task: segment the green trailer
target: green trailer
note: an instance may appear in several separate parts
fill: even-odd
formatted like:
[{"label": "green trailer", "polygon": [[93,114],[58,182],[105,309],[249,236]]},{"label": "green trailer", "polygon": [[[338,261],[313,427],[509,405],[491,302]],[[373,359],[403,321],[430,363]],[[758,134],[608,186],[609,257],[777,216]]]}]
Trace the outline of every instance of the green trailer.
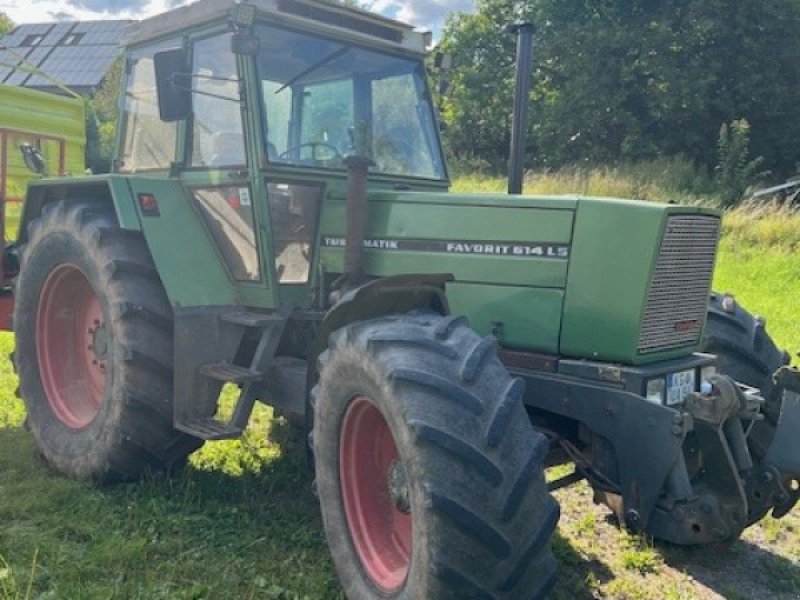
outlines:
[{"label": "green trailer", "polygon": [[[56,176],[83,174],[85,167],[85,114],[84,101],[79,98],[71,98],[8,85],[0,85],[0,231],[4,231],[7,240],[13,239],[17,232],[22,203],[26,194],[28,184],[42,176],[26,166],[24,150],[29,148],[38,151],[49,174]],[[3,264],[3,284],[0,293],[0,328],[9,329],[8,319],[12,306],[9,291],[10,278],[17,273],[13,258],[10,265],[7,259]]]},{"label": "green trailer", "polygon": [[5,202],[21,203],[25,196],[28,183],[40,177],[26,166],[19,148],[24,144],[39,148],[51,175],[83,174],[85,167],[85,109],[83,100],[7,85],[0,85],[0,155],[2,159],[0,166],[0,195]]},{"label": "green trailer", "polygon": [[[709,295],[720,227],[719,213],[696,207],[597,198],[451,194],[423,61],[429,38],[407,25],[335,2],[319,0],[202,0],[135,25],[128,33],[118,146],[112,174],[97,177],[42,179],[29,185],[16,248],[22,262],[15,293],[16,362],[31,433],[44,460],[66,475],[105,483],[180,464],[203,441],[240,436],[257,401],[305,424],[326,535],[344,592],[349,598],[538,598],[546,594],[556,573],[549,543],[560,513],[544,479],[543,466],[572,461],[577,474],[550,484],[551,489],[585,478],[625,527],[677,543],[696,545],[733,539],[768,512],[780,517],[800,499],[800,381],[758,322],[726,296]],[[236,384],[241,391],[231,419],[221,422],[216,409],[223,384]]]}]

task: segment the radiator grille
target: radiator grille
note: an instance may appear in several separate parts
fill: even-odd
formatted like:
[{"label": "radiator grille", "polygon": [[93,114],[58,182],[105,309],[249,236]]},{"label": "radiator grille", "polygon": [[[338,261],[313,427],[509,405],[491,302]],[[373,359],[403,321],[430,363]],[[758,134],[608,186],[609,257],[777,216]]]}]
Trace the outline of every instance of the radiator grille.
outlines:
[{"label": "radiator grille", "polygon": [[650,285],[637,350],[641,355],[698,343],[706,313],[720,224],[719,218],[711,216],[696,216],[682,215],[669,217],[665,234],[662,240],[653,278]]}]

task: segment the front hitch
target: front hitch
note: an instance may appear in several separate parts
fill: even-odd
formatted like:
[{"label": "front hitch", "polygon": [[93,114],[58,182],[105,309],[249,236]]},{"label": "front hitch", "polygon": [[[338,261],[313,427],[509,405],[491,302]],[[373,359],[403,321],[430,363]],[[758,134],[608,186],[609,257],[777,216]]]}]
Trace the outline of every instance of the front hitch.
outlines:
[{"label": "front hitch", "polygon": [[776,504],[772,515],[777,518],[786,515],[800,499],[800,371],[792,367],[781,367],[774,376],[777,391],[782,399],[780,414],[772,441],[763,463],[772,470],[773,476],[769,483],[780,486],[775,495]]}]

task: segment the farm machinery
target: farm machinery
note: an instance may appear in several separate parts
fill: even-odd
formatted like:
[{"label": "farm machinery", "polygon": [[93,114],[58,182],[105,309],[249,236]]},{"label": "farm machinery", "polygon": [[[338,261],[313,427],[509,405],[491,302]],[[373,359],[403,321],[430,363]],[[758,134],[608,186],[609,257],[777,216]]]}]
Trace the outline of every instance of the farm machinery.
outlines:
[{"label": "farm machinery", "polygon": [[[28,89],[0,84],[0,207],[0,231],[5,232],[6,238],[15,231],[28,182],[39,177],[48,168],[51,175],[63,176],[70,173],[82,173],[84,169],[84,153],[86,144],[84,102],[81,98],[70,98]],[[16,276],[18,269],[13,251],[5,257],[0,268],[0,328],[7,330],[13,306],[11,280]]]},{"label": "farm machinery", "polygon": [[[342,588],[349,598],[533,598],[545,596],[556,574],[549,543],[560,513],[548,490],[585,479],[626,528],[680,544],[695,545],[730,540],[768,513],[781,517],[800,499],[800,380],[763,328],[729,296],[709,294],[721,219],[717,212],[704,208],[597,198],[451,194],[423,63],[428,38],[399,22],[323,0],[203,0],[134,25],[128,33],[117,156],[111,175],[31,181],[20,221],[15,299],[16,363],[32,435],[45,462],[66,475],[105,483],[180,464],[202,442],[240,436],[257,401],[305,423],[325,531]],[[239,397],[229,420],[218,416],[218,398],[225,383],[238,385]],[[576,473],[547,485],[542,469],[570,461]]]}]

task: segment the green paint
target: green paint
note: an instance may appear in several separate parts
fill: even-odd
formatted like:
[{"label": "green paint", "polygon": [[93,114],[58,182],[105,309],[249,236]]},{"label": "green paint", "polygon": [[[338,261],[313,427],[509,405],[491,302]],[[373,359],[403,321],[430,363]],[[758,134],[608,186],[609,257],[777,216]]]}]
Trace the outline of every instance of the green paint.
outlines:
[{"label": "green paint", "polygon": [[558,351],[559,322],[562,306],[563,294],[561,290],[475,284],[453,283],[447,285],[447,294],[453,314],[463,314],[467,316],[472,327],[481,335],[494,333],[502,345],[514,348],[535,348],[540,351],[554,353]]},{"label": "green paint", "polygon": [[697,346],[683,348],[666,353],[655,353],[638,357],[636,353],[640,323],[666,220],[670,214],[715,214],[708,210],[692,207],[666,205],[646,202],[586,198],[580,201],[576,215],[574,237],[564,309],[560,351],[567,356],[617,361],[636,364],[685,355],[697,350]]},{"label": "green paint", "polygon": [[0,166],[0,176],[4,184],[4,201],[20,201],[25,197],[27,184],[40,178],[25,166],[19,147],[23,143],[38,146],[47,165],[48,173],[54,176],[70,174],[83,174],[85,168],[84,159],[86,141],[85,136],[85,113],[84,100],[12,86],[0,85],[0,144],[5,146],[6,164]]},{"label": "green paint", "polygon": [[160,217],[141,217],[142,230],[172,305],[182,307],[236,304],[243,300],[236,292],[210,235],[203,225],[201,218],[193,209],[186,191],[178,181],[138,176],[128,178],[133,199],[140,193],[148,193],[157,196]]},{"label": "green paint", "polygon": [[[491,206],[467,196],[395,193],[391,194],[376,194],[370,203],[370,215],[367,236],[371,238],[402,238],[418,240],[448,240],[478,242],[525,242],[569,244],[571,235],[574,202],[568,199],[561,202],[545,199],[525,198],[524,209],[512,198],[500,196],[485,198]],[[373,276],[386,276],[407,273],[452,273],[457,280],[495,284],[562,288],[566,285],[567,261],[559,259],[542,259],[505,256],[469,255],[419,251],[367,250],[366,271]],[[324,236],[344,237],[345,204],[330,198],[324,206],[321,229]],[[340,248],[323,248],[321,253],[324,270],[331,272],[342,272],[344,251]]]},{"label": "green paint", "polygon": [[99,175],[64,178],[60,179],[41,179],[30,182],[20,221],[18,240],[23,244],[27,239],[27,225],[34,219],[38,218],[45,203],[64,198],[84,199],[89,198],[107,198],[114,207],[119,225],[125,229],[140,230],[139,217],[130,194],[127,178],[116,175]]}]

